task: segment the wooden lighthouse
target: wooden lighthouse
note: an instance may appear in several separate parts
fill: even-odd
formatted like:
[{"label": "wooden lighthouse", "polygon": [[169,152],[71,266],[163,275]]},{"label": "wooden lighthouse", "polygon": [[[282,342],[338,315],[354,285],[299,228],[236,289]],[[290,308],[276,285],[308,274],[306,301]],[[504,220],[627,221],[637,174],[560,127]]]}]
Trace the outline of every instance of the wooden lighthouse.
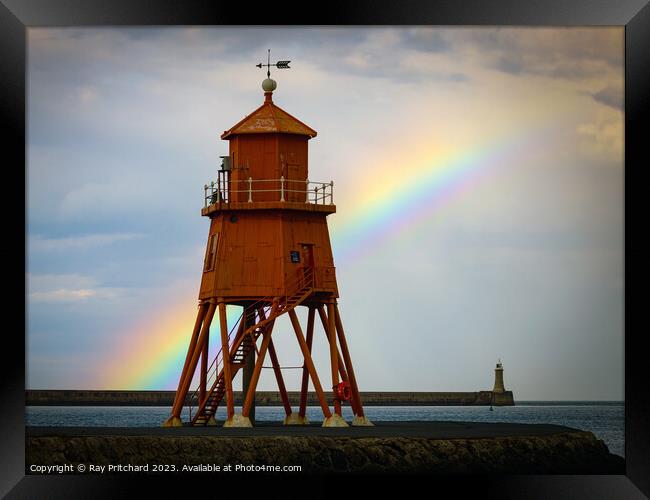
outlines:
[{"label": "wooden lighthouse", "polygon": [[[272,97],[277,85],[270,77],[270,66],[288,67],[288,60],[273,64],[267,63],[267,79],[263,80],[264,101],[261,106],[222,134],[221,138],[229,141],[229,155],[225,156],[216,180],[205,186],[205,199],[202,215],[211,218],[199,295],[198,311],[170,417],[162,425],[170,427],[182,425],[181,412],[187,400],[191,404],[190,423],[195,426],[216,425],[215,415],[220,404],[227,407],[226,427],[250,427],[257,383],[267,354],[272,366],[286,415],[284,423],[288,425],[306,424],[307,391],[310,379],[322,410],[324,427],[339,427],[349,425],[341,416],[341,405],[349,402],[354,414],[352,425],[372,425],[365,416],[337,303],[339,295],[326,217],[337,210],[333,202],[333,182],[313,182],[308,177],[308,141],[316,136],[316,131],[274,104]],[[303,358],[300,402],[296,413],[291,407],[272,336],[277,317],[288,315]],[[330,373],[320,379],[313,362],[311,350],[317,315],[329,344]],[[235,414],[232,381],[241,368],[244,376],[243,404],[241,414]],[[221,348],[215,357],[208,359],[209,331],[216,314]],[[226,305],[241,306],[243,312],[235,324],[229,325],[226,316]],[[301,326],[296,310],[299,306],[307,308],[307,328]],[[198,372],[198,387],[190,387]]]}]

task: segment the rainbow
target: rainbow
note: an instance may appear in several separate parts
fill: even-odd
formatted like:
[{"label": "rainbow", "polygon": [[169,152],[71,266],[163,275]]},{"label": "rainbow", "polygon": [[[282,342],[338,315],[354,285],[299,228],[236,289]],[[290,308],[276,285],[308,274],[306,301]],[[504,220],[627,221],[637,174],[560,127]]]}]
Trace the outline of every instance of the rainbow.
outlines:
[{"label": "rainbow", "polygon": [[[158,308],[144,315],[144,318],[119,337],[127,339],[107,358],[99,385],[107,389],[122,390],[176,390],[198,310],[198,299],[185,296],[172,301],[173,306]],[[210,359],[216,354],[218,337],[218,321],[213,321],[210,330]],[[228,326],[233,325],[241,313],[241,308],[227,307]]]},{"label": "rainbow", "polygon": [[441,208],[497,172],[520,164],[537,153],[557,131],[551,126],[543,126],[533,131],[529,129],[517,137],[510,134],[464,150],[450,149],[427,155],[427,159],[413,162],[408,175],[395,174],[395,166],[373,169],[373,176],[380,180],[377,185],[355,194],[359,201],[346,209],[353,215],[346,218],[332,232],[332,244],[336,265],[347,266],[397,240],[399,236],[413,230],[432,217],[438,215]]},{"label": "rainbow", "polygon": [[[547,145],[548,136],[558,132],[548,125],[534,129],[528,128],[515,137],[511,134],[489,140],[472,148],[462,149],[443,149],[438,146],[434,152],[425,150],[417,153],[424,156],[419,161],[408,159],[409,169],[396,171],[393,165],[372,166],[374,182],[362,183],[363,187],[346,206],[346,214],[332,227],[332,244],[337,265],[345,267],[395,241],[405,232],[413,230],[432,217],[440,215],[441,208],[499,170],[510,168],[535,155],[539,148]],[[101,385],[108,389],[153,390],[176,390],[197,310],[197,299],[182,297],[172,301],[173,306],[150,311],[143,316],[147,319],[132,328],[124,338],[132,339],[110,356]],[[228,324],[232,325],[242,311],[234,307],[228,310]],[[211,326],[211,339],[218,337]]]}]

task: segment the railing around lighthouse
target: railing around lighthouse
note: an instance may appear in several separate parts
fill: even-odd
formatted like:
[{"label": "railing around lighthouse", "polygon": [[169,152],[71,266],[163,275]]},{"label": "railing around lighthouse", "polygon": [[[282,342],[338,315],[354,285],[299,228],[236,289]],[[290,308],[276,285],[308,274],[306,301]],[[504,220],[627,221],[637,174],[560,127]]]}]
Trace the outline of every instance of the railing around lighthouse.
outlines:
[{"label": "railing around lighthouse", "polygon": [[[273,201],[295,201],[298,197],[303,203],[322,205],[333,205],[333,181],[325,182],[294,180],[282,177],[278,179],[245,179],[224,181],[226,180],[220,175],[217,181],[204,185],[204,207],[217,203],[229,203],[236,197],[240,202]],[[268,193],[276,193],[270,197]],[[234,193],[239,196],[233,197]]]}]

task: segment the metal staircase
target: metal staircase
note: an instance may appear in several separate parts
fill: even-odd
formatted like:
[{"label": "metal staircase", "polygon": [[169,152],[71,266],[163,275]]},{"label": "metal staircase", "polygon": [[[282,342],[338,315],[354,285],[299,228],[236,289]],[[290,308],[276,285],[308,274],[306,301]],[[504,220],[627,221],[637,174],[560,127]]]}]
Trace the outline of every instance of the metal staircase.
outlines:
[{"label": "metal staircase", "polygon": [[[269,329],[278,317],[292,310],[299,305],[312,294],[314,285],[314,272],[312,268],[305,268],[303,273],[289,289],[294,290],[293,294],[277,297],[266,297],[247,307],[229,333],[228,338],[231,367],[231,376],[233,380],[241,367],[245,365],[247,357],[256,347],[257,339]],[[220,349],[207,371],[206,396],[202,402],[199,398],[200,392],[199,386],[190,396],[189,408],[191,425],[196,426],[205,426],[216,413],[226,391],[225,376],[223,368],[222,349]],[[244,328],[245,315],[252,313],[258,320],[251,326]],[[196,411],[193,416],[193,404],[197,405]],[[238,332],[231,341],[233,331]]]}]

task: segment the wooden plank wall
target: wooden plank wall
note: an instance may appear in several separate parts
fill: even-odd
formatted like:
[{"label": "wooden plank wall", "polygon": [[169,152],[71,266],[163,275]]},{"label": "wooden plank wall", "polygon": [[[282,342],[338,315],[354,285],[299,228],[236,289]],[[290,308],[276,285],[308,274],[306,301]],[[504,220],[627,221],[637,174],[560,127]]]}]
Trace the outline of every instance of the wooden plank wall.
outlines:
[{"label": "wooden plank wall", "polygon": [[[259,298],[293,292],[291,286],[303,272],[304,258],[298,263],[291,262],[290,251],[302,252],[302,244],[312,244],[318,288],[328,290],[338,295],[332,254],[325,214],[274,210],[228,212],[217,216],[212,220],[210,234],[219,233],[216,264],[212,271],[203,272],[203,276],[199,298],[204,299],[211,297],[255,297]],[[206,245],[211,241],[208,235]]]}]

